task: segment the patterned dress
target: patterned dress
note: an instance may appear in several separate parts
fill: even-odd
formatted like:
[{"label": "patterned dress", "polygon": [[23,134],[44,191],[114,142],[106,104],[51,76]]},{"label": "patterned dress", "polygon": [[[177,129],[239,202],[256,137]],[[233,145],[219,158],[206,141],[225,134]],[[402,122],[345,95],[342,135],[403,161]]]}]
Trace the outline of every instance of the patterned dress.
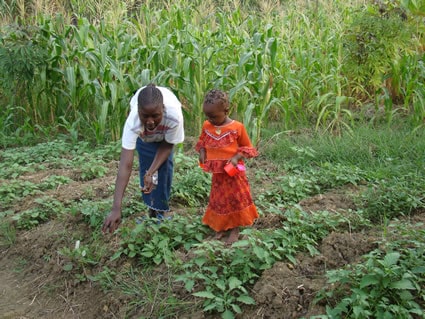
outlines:
[{"label": "patterned dress", "polygon": [[248,226],[252,225],[255,219],[259,216],[251,195],[248,180],[244,171],[241,171],[234,176],[230,176],[224,171],[224,167],[229,160],[237,153],[242,154],[244,158],[250,158],[258,156],[257,150],[253,147],[245,128],[241,122],[233,120],[229,123],[218,127],[213,125],[208,121],[204,122],[201,134],[195,148],[199,152],[203,147],[206,151],[206,160],[204,167],[205,171],[212,173],[212,182],[208,206],[202,220],[202,222],[210,227],[217,232],[232,229],[241,226]]}]

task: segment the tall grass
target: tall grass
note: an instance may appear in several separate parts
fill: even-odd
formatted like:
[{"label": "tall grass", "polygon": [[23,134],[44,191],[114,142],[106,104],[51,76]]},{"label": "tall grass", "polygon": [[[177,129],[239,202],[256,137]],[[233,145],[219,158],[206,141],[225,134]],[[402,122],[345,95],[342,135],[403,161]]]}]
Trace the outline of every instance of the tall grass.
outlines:
[{"label": "tall grass", "polygon": [[392,126],[373,126],[365,124],[358,126],[349,134],[344,134],[338,137],[318,132],[309,134],[293,134],[289,136],[283,135],[273,138],[273,143],[268,144],[266,152],[268,159],[274,162],[278,161],[285,165],[291,166],[291,160],[306,164],[314,162],[318,164],[327,162],[335,165],[342,163],[355,166],[377,178],[381,176],[392,177],[401,177],[410,172],[417,172],[417,179],[423,179],[425,171],[425,163],[423,159],[425,155],[425,130],[413,131],[414,126],[408,126],[403,123],[394,122]]},{"label": "tall grass", "polygon": [[[362,105],[371,105],[371,111],[376,117],[383,111],[385,120],[390,124],[396,117],[405,117],[418,126],[422,125],[425,114],[424,85],[425,76],[421,46],[424,29],[420,14],[402,7],[408,20],[400,20],[400,26],[415,31],[394,44],[394,54],[385,56],[385,69],[374,63],[356,73],[346,67],[349,56],[346,50],[347,32],[355,36],[351,18],[356,11],[361,18],[373,8],[362,1],[300,1],[288,3],[283,1],[250,2],[191,1],[165,2],[109,1],[105,2],[72,0],[63,4],[39,0],[0,2],[3,21],[0,37],[0,70],[4,76],[0,83],[0,119],[2,136],[32,132],[48,127],[76,138],[82,137],[101,143],[119,138],[128,109],[129,98],[137,88],[150,82],[171,87],[183,103],[187,135],[197,135],[203,121],[202,100],[207,90],[218,87],[229,92],[232,106],[232,116],[244,122],[255,144],[261,144],[263,130],[272,123],[280,122],[279,129],[292,129],[305,126],[312,126],[319,130],[325,129],[340,134],[354,125],[355,115]],[[19,59],[32,67],[32,72],[16,69],[11,61]],[[359,81],[354,74],[374,75],[374,82]],[[374,17],[378,24],[386,18],[376,13]],[[372,52],[368,52],[368,56],[379,56]]]}]

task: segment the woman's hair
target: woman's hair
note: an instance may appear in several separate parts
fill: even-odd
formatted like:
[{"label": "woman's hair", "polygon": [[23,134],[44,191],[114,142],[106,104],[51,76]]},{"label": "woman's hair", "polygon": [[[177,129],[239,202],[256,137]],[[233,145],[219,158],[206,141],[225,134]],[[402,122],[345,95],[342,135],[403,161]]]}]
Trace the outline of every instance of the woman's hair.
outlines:
[{"label": "woman's hair", "polygon": [[146,105],[152,104],[156,104],[163,105],[163,96],[161,92],[155,85],[156,84],[148,84],[146,87],[141,90],[138,96],[138,104],[139,108],[143,108]]},{"label": "woman's hair", "polygon": [[225,110],[229,110],[229,101],[227,93],[217,89],[213,89],[208,92],[207,93],[204,99],[204,103],[207,104],[213,104],[218,103],[216,104],[221,104]]}]

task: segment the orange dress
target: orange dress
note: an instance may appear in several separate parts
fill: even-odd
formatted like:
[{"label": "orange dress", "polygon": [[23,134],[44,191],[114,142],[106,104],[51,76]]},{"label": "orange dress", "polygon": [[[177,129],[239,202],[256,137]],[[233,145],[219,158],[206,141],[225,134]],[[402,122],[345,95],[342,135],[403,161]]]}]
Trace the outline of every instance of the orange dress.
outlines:
[{"label": "orange dress", "polygon": [[202,220],[202,222],[218,232],[228,230],[236,227],[252,225],[255,219],[259,216],[251,195],[250,188],[245,172],[241,171],[234,176],[230,176],[224,171],[224,167],[229,160],[237,153],[242,154],[244,158],[250,158],[258,156],[257,150],[253,147],[245,128],[241,122],[233,120],[225,125],[217,127],[213,125],[208,121],[204,121],[201,134],[195,148],[199,152],[203,147],[206,151],[206,160],[204,167],[205,171],[212,173],[212,181],[208,206]]}]

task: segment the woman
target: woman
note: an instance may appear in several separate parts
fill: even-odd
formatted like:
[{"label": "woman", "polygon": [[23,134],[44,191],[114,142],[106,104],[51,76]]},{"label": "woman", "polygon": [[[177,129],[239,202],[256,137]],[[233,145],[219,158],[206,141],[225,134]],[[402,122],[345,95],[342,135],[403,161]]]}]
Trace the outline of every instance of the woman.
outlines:
[{"label": "woman", "polygon": [[169,211],[169,201],[173,170],[173,146],[184,141],[183,116],[180,103],[176,96],[168,89],[151,84],[139,89],[131,99],[130,103],[131,109],[123,130],[121,155],[120,159],[113,200],[112,210],[105,220],[102,228],[102,232],[114,232],[121,222],[122,200],[131,175],[135,148],[139,156],[139,173],[143,200],[148,207],[150,217],[161,217],[163,212]]}]

